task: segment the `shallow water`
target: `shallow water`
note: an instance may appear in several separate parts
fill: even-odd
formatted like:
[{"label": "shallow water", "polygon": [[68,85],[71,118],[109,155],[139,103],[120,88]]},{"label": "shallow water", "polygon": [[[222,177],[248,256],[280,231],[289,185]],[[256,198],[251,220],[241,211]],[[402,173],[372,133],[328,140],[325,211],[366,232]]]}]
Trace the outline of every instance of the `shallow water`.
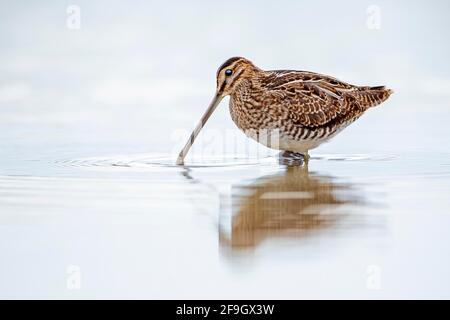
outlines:
[{"label": "shallow water", "polygon": [[[449,156],[436,157],[425,169],[420,165],[425,159],[416,156],[364,155],[318,155],[313,157],[307,167],[279,165],[277,156],[257,160],[240,158],[203,159],[202,165],[176,167],[169,156],[143,154],[53,161],[40,164],[59,171],[54,175],[1,175],[0,180],[2,275],[2,295],[6,297],[110,297],[185,298],[226,297],[230,298],[399,297],[426,297],[431,290],[434,297],[447,297],[448,269],[450,262],[448,251],[449,198],[446,191],[450,186],[450,166],[444,162]],[[80,290],[67,290],[68,266],[80,267],[83,285]]]},{"label": "shallow water", "polygon": [[[54,4],[29,5],[8,4],[8,10],[0,11],[0,168],[0,298],[417,298],[450,298],[450,126],[448,43],[446,39],[448,3],[443,1],[433,5],[379,1],[385,18],[381,30],[366,30],[365,7],[350,1],[348,6],[284,4],[283,10],[269,4],[257,8],[238,3],[244,15],[236,13],[230,26],[230,15],[209,16],[211,12],[222,12],[218,5],[204,4],[196,9],[180,3],[162,8],[148,2],[130,7],[81,1],[83,24],[79,31],[68,30],[63,23],[67,7]],[[333,74],[351,82],[390,85],[396,92],[385,104],[370,111],[331,142],[313,151],[309,164],[288,166],[276,154],[251,142],[233,126],[224,101],[206,127],[183,166],[174,165],[177,153],[213,94],[215,67],[234,54],[246,55],[266,67],[307,69]],[[274,27],[264,35],[276,43],[269,52],[260,30],[266,30],[261,17],[270,12]],[[232,50],[216,40],[229,32],[240,32]],[[333,28],[310,19],[320,12]],[[359,39],[344,44],[349,51],[335,52],[344,39]],[[170,26],[167,20],[186,25],[186,31]],[[422,35],[415,42],[404,34]],[[280,35],[303,41],[284,41]],[[208,20],[196,23],[201,13]]]}]

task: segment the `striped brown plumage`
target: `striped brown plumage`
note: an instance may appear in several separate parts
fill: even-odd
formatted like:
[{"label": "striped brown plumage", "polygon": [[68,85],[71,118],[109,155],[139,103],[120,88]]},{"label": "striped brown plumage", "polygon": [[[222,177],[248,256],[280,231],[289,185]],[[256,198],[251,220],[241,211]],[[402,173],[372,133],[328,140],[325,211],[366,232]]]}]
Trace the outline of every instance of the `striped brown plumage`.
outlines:
[{"label": "striped brown plumage", "polygon": [[[240,57],[234,57],[229,59],[220,66],[217,72],[217,90],[214,100],[192,134],[189,141],[180,153],[177,163],[182,163],[195,138],[223,97],[230,95],[230,114],[236,125],[250,137],[271,148],[297,153],[307,154],[309,150],[317,147],[334,136],[361,116],[366,110],[383,102],[391,95],[392,91],[382,86],[358,86],[349,84],[332,77],[312,72],[291,70],[276,70],[266,71],[259,68],[247,59]],[[263,130],[266,138],[261,139]],[[276,135],[278,139],[272,139]]]},{"label": "striped brown plumage", "polygon": [[373,87],[352,85],[329,76],[305,71],[285,70],[263,71],[244,58],[232,58],[222,65],[218,72],[218,77],[224,69],[231,69],[235,73],[241,73],[230,85],[230,112],[233,120],[242,131],[257,131],[263,129],[272,130],[276,129],[280,130],[280,140],[286,139],[291,142],[285,145],[282,140],[279,149],[287,151],[305,153],[333,136],[362,115],[368,108],[378,105],[389,97],[392,91],[382,86]]}]

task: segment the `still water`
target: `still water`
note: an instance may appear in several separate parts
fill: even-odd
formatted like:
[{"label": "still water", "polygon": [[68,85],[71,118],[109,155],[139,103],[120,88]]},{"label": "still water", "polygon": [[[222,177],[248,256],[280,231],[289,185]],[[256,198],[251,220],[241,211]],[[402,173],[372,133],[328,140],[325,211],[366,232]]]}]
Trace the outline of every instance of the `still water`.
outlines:
[{"label": "still water", "polygon": [[[433,7],[423,3],[378,1],[384,16],[381,30],[369,30],[365,24],[366,6],[350,0],[345,6],[285,2],[282,9],[269,3],[257,8],[242,4],[234,16],[210,14],[221,11],[218,4],[205,3],[195,9],[186,4],[166,5],[143,2],[136,6],[80,1],[82,22],[79,30],[66,29],[66,6],[49,3],[9,6],[0,12],[0,298],[296,298],[450,298],[450,84],[448,59],[450,48],[446,39],[448,3],[437,1]],[[309,165],[286,165],[275,152],[260,150],[233,126],[224,101],[210,120],[184,167],[174,166],[177,152],[214,93],[216,67],[228,57],[239,54],[252,59],[262,67],[304,69],[327,73],[357,84],[387,85],[396,92],[387,102],[370,111],[329,143],[313,151]],[[240,33],[230,48],[219,41],[228,32]],[[319,13],[334,25],[316,24],[311,19]],[[268,30],[261,17],[266,17],[275,24]],[[414,40],[404,36],[415,33]]]},{"label": "still water", "polygon": [[[276,156],[250,161],[246,159],[202,159],[203,166],[180,168],[168,165],[169,157],[144,154],[119,158],[43,161],[40,165],[54,168],[58,173],[37,175],[4,175],[0,177],[2,297],[91,298],[229,298],[418,297],[448,297],[449,269],[449,206],[450,170],[448,156],[436,158],[424,168],[419,164],[427,161],[416,156],[334,156],[313,157],[308,167],[280,165]],[[81,275],[81,288],[71,291],[70,280],[74,266]]]}]

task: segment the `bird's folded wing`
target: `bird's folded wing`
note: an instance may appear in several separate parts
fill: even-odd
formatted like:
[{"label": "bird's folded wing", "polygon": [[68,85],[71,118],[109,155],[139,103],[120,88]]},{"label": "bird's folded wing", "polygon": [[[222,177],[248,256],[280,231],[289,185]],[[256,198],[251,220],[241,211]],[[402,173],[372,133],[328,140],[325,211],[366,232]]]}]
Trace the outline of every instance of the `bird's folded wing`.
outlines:
[{"label": "bird's folded wing", "polygon": [[282,118],[289,119],[292,123],[308,127],[315,127],[325,125],[340,115],[344,115],[348,112],[350,107],[346,98],[353,89],[341,88],[333,85],[326,81],[318,81],[297,81],[286,83],[265,93],[263,99],[263,106],[267,108],[269,112],[279,112]]}]

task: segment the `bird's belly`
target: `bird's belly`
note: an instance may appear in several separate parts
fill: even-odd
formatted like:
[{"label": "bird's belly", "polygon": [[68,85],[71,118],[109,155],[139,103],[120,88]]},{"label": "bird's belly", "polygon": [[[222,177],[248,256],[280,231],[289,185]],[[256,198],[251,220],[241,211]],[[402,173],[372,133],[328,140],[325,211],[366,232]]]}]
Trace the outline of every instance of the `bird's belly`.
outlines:
[{"label": "bird's belly", "polygon": [[321,144],[328,140],[328,139],[306,140],[295,140],[291,138],[287,137],[283,138],[280,138],[279,149],[280,150],[289,151],[299,153],[305,153],[312,149],[316,148]]},{"label": "bird's belly", "polygon": [[331,128],[305,129],[297,134],[292,134],[292,132],[282,128],[273,127],[269,129],[249,130],[243,130],[247,136],[262,144],[267,147],[278,150],[289,151],[299,153],[305,153],[312,149],[316,148],[329,140],[342,130],[334,130]]},{"label": "bird's belly", "polygon": [[320,139],[302,140],[304,139],[297,140],[287,136],[282,136],[278,139],[256,140],[267,147],[278,150],[289,151],[299,153],[304,153],[312,149],[316,148],[320,145],[329,139]]},{"label": "bird's belly", "polygon": [[348,125],[351,121],[333,124],[334,125],[312,128],[304,127],[288,122],[268,116],[267,114],[238,108],[234,104],[230,99],[230,111],[232,119],[235,123],[246,135],[267,147],[278,150],[289,151],[299,153],[304,153],[319,146],[323,143],[329,140],[337,134]]}]

